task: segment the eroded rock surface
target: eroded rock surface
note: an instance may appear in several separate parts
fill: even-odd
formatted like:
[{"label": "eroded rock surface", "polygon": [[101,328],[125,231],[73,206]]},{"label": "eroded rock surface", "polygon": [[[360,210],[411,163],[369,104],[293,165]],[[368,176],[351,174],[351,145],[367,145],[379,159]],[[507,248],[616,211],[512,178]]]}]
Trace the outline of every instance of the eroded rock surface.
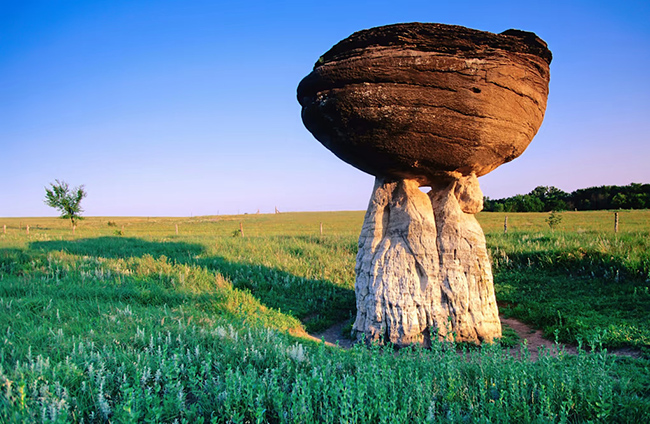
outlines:
[{"label": "eroded rock surface", "polygon": [[490,341],[502,335],[493,287],[491,268],[482,230],[473,215],[463,212],[461,204],[474,205],[482,197],[474,176],[448,179],[439,182],[439,189],[426,194],[420,191],[418,182],[414,180],[387,181],[377,178],[360,237],[356,271],[357,317],[354,326],[359,335],[364,334],[368,341],[389,342],[398,346],[429,342],[431,327],[442,337],[474,342]]},{"label": "eroded rock surface", "polygon": [[354,326],[355,331],[365,334],[369,341],[379,340],[400,345],[423,342],[424,332],[433,322],[444,321],[445,317],[440,300],[440,286],[437,282],[440,266],[437,245],[437,232],[431,203],[427,195],[421,192],[417,181],[409,180],[390,182],[377,178],[359,239],[359,249],[357,257],[356,276],[357,317]]},{"label": "eroded rock surface", "polygon": [[358,32],[337,44],[320,58],[313,70],[299,85],[298,94],[304,124],[318,140],[341,159],[366,172],[379,177],[416,179],[426,186],[441,174],[455,172],[480,176],[517,157],[524,151],[541,125],[546,107],[551,55],[544,42],[533,33],[511,30],[496,34],[451,25],[410,23],[385,26]]},{"label": "eroded rock surface", "polygon": [[[305,126],[326,147],[344,161],[377,177],[359,241],[356,271],[357,317],[353,329],[370,341],[376,340],[401,346],[429,341],[431,328],[441,337],[474,342],[490,341],[502,335],[484,235],[474,215],[483,208],[483,196],[476,178],[523,153],[542,123],[548,94],[550,54],[545,42],[532,33],[516,30],[495,34],[452,25],[411,23],[385,26],[357,32],[334,46],[318,60],[312,72],[301,81],[297,94]],[[419,190],[422,185],[432,187],[428,195]]]}]

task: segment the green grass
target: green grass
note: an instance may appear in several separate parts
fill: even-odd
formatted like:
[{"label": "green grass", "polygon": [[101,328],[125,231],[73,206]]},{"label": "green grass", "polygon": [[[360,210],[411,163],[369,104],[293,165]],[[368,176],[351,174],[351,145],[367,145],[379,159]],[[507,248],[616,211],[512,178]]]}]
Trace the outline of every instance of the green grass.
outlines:
[{"label": "green grass", "polygon": [[601,334],[604,345],[611,348],[632,347],[650,354],[650,232],[646,229],[618,233],[598,231],[579,232],[539,230],[530,232],[488,233],[487,239],[492,251],[497,296],[501,312],[518,318],[543,330],[548,337],[558,336],[561,341],[575,344],[590,337],[595,333]]},{"label": "green grass", "polygon": [[[647,352],[650,316],[648,211],[621,212],[620,234],[614,235],[612,212],[564,213],[560,227],[551,232],[544,221],[547,214],[509,214],[509,234],[502,234],[503,214],[479,214],[494,261],[496,291],[502,310],[568,342],[581,342],[594,353],[543,355],[536,363],[509,355],[500,345],[466,350],[462,359],[453,344],[436,343],[431,350],[405,349],[398,352],[359,346],[350,351],[324,347],[303,338],[305,331],[318,331],[354,316],[354,261],[363,212],[312,213],[183,218],[87,218],[73,235],[63,220],[42,218],[0,219],[8,231],[0,237],[0,422],[371,422],[647,422],[650,418],[650,359],[617,358],[600,349],[627,346]],[[242,222],[245,237],[233,237]]]}]

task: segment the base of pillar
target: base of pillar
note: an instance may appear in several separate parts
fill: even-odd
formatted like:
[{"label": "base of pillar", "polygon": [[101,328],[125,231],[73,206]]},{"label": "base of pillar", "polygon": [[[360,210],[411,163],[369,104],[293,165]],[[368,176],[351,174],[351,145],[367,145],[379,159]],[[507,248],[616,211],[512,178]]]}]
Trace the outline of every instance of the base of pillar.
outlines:
[{"label": "base of pillar", "polygon": [[428,342],[429,333],[450,340],[480,343],[501,337],[501,329],[494,291],[492,274],[483,231],[473,215],[482,209],[482,195],[476,177],[472,176],[440,180],[427,195],[420,190],[418,182],[413,180],[390,181],[377,178],[359,240],[356,270],[356,286],[357,316],[353,328],[357,335],[369,342],[390,343],[397,346]]}]

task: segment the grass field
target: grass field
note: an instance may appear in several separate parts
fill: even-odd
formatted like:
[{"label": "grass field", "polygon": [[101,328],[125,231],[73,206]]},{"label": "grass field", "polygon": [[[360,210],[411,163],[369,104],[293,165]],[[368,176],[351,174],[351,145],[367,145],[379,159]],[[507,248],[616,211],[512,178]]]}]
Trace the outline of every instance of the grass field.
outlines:
[{"label": "grass field", "polygon": [[[592,353],[545,355],[535,363],[510,356],[499,345],[458,354],[455,346],[439,342],[430,350],[389,351],[357,347],[349,351],[318,345],[303,338],[305,332],[316,332],[355,316],[354,265],[363,212],[300,213],[184,218],[86,218],[73,236],[67,222],[52,218],[0,218],[0,270],[0,422],[400,422],[650,422],[650,211],[620,211],[620,232],[615,235],[613,212],[598,212],[563,212],[561,225],[550,231],[544,213],[508,214],[509,234],[503,234],[504,213],[479,213],[493,259],[496,291],[501,311],[544,330],[549,337],[594,348]],[[628,347],[640,353],[640,358],[622,358],[607,354],[602,348]]]}]

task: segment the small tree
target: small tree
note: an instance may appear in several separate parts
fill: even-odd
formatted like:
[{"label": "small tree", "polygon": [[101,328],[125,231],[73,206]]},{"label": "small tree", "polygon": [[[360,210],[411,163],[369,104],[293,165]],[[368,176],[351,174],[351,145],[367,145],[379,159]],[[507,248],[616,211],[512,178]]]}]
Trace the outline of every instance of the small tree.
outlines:
[{"label": "small tree", "polygon": [[55,180],[55,183],[50,183],[51,189],[46,188],[46,196],[45,203],[49,206],[58,209],[61,213],[61,219],[70,219],[74,234],[77,221],[84,218],[80,215],[83,210],[80,205],[81,201],[87,194],[82,185],[71,190],[68,184],[64,181]]},{"label": "small tree", "polygon": [[562,220],[562,216],[558,213],[555,211],[551,211],[549,215],[546,220],[547,223],[552,230],[556,228],[560,224]]}]

